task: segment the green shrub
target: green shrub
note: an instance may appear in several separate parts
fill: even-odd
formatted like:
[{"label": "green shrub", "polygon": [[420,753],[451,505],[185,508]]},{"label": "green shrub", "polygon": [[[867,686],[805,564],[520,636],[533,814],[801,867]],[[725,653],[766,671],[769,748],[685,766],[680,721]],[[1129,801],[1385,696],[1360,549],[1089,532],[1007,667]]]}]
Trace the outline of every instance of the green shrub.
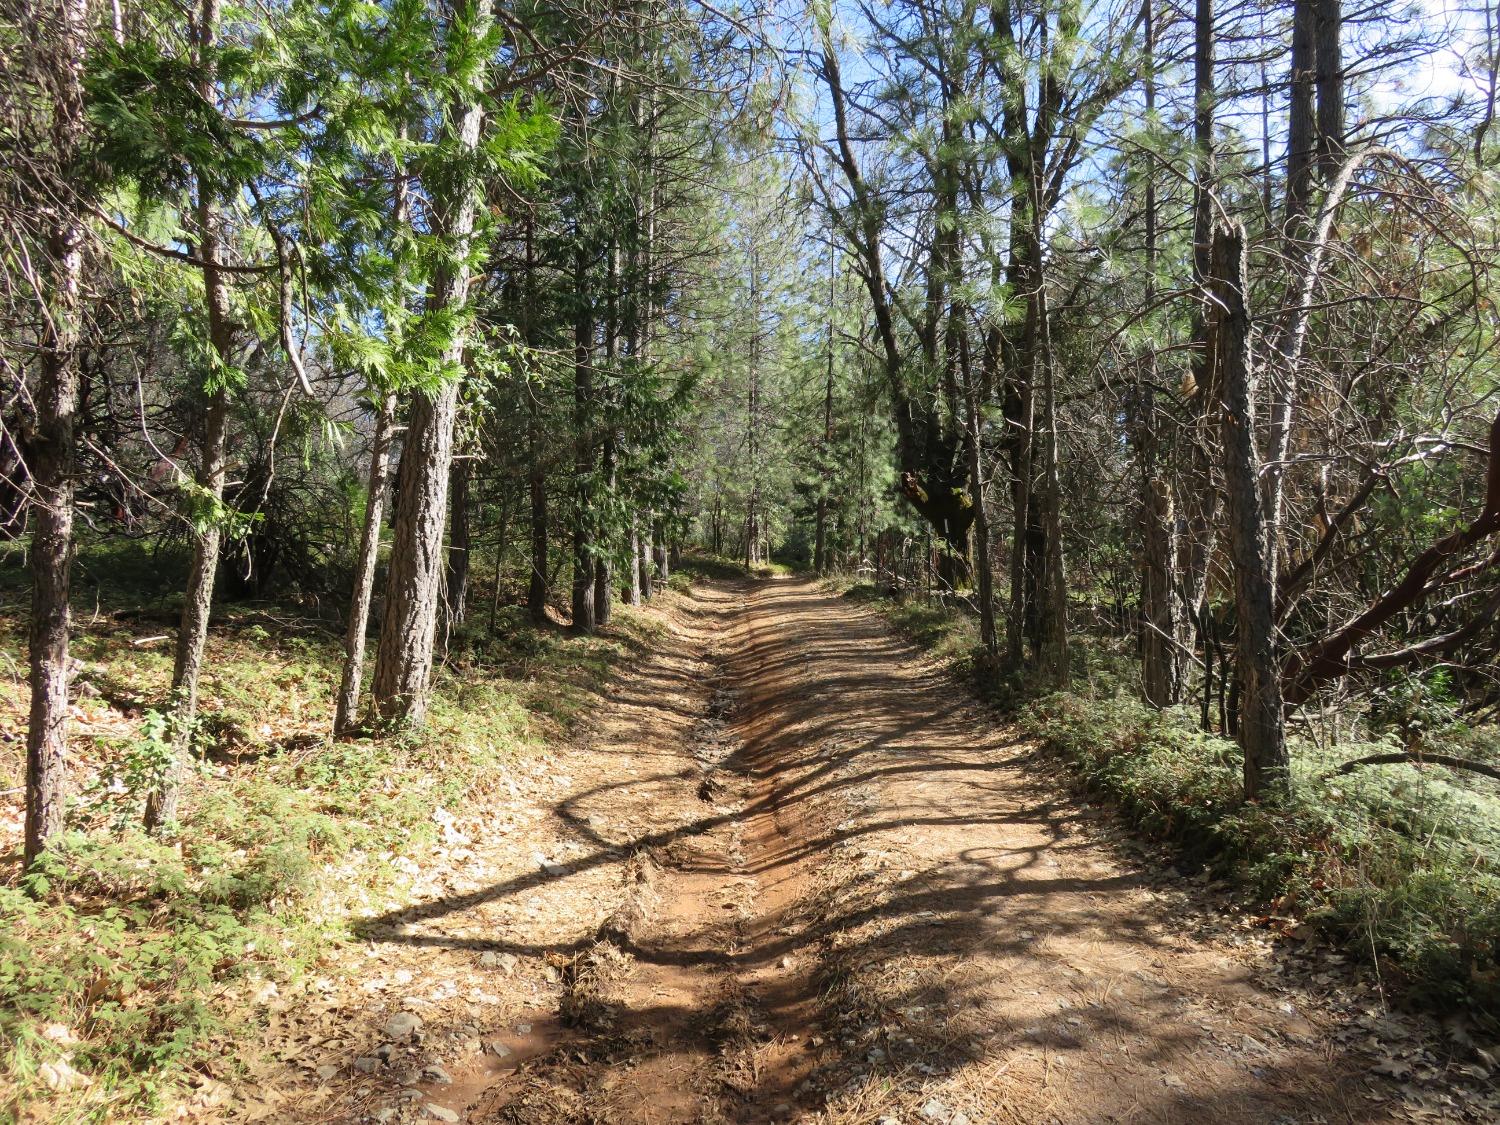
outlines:
[{"label": "green shrub", "polygon": [[1123,694],[1100,699],[1061,693],[1034,702],[1019,714],[1023,728],[1069,760],[1088,789],[1111,800],[1148,835],[1175,843],[1184,853],[1237,880],[1282,914],[1295,912],[1363,956],[1373,955],[1387,977],[1441,1003],[1463,1003],[1492,1018],[1500,1009],[1500,802],[1495,788],[1437,767],[1415,768],[1406,764],[1362,768],[1344,776],[1329,772],[1339,763],[1390,748],[1384,745],[1348,745],[1321,751],[1301,743],[1293,747],[1297,783],[1291,801],[1275,806],[1246,805],[1241,799],[1240,754],[1234,742],[1200,732],[1187,709],[1158,712]]}]

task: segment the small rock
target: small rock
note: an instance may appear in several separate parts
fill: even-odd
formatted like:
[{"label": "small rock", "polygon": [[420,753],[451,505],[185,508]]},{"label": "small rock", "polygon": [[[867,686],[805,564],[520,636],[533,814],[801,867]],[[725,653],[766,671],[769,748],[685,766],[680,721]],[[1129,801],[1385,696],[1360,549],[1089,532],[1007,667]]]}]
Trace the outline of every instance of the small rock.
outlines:
[{"label": "small rock", "polygon": [[420,1016],[411,1012],[403,1011],[397,1013],[390,1018],[385,1026],[385,1034],[389,1039],[398,1041],[408,1039],[420,1030],[423,1022]]},{"label": "small rock", "polygon": [[490,969],[496,969],[508,974],[514,971],[518,963],[516,955],[507,952],[503,953],[492,951],[486,951],[479,956],[479,964],[481,968]]},{"label": "small rock", "polygon": [[355,1059],[353,1064],[356,1071],[363,1073],[372,1073],[380,1067],[382,1059],[376,1057],[364,1056]]},{"label": "small rock", "polygon": [[325,1064],[317,1067],[315,1072],[320,1079],[324,1081],[330,1080],[338,1074],[339,1070],[338,1066],[331,1064]]},{"label": "small rock", "polygon": [[527,1035],[532,1032],[532,1025],[529,1023],[519,1023],[515,1025],[516,1034]]},{"label": "small rock", "polygon": [[496,1040],[489,1043],[489,1051],[496,1057],[503,1060],[512,1057],[514,1053],[507,1045],[500,1041]]},{"label": "small rock", "polygon": [[430,1064],[424,1068],[422,1073],[424,1077],[435,1083],[444,1085],[452,1084],[453,1080],[448,1071],[442,1066],[438,1064]]},{"label": "small rock", "polygon": [[454,1123],[460,1120],[458,1112],[435,1103],[427,1103],[426,1110],[430,1117],[440,1121]]},{"label": "small rock", "polygon": [[375,1121],[381,1125],[392,1120],[398,1112],[397,1107],[392,1106],[383,1108],[374,1114]]},{"label": "small rock", "polygon": [[549,859],[540,852],[533,852],[532,860],[548,875],[553,876],[565,873],[567,869],[566,865],[557,863]]},{"label": "small rock", "polygon": [[87,1077],[72,1067],[65,1058],[41,1064],[38,1070],[38,1075],[49,1089],[58,1092],[65,1092],[88,1083]]},{"label": "small rock", "polygon": [[949,1125],[972,1125],[972,1120],[967,1113],[961,1111],[954,1114],[949,1120]]},{"label": "small rock", "polygon": [[395,1053],[394,1048],[391,1044],[387,1043],[380,1045],[376,1050],[376,1055],[379,1061],[388,1062]]},{"label": "small rock", "polygon": [[42,1037],[50,1041],[66,1047],[76,1045],[79,1041],[75,1034],[65,1025],[58,1023],[46,1025],[42,1032]]},{"label": "small rock", "polygon": [[936,1122],[946,1122],[950,1115],[950,1111],[946,1104],[936,1098],[931,1098],[917,1111],[924,1120]]}]

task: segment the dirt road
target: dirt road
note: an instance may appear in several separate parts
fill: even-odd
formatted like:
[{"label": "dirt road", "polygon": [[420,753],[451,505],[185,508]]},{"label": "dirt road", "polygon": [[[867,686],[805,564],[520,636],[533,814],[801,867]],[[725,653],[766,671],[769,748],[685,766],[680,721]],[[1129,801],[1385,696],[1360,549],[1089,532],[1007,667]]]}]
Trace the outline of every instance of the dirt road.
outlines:
[{"label": "dirt road", "polygon": [[524,795],[534,811],[519,833],[473,825],[475,865],[483,873],[367,924],[368,955],[383,971],[440,983],[404,1004],[424,1025],[408,1038],[383,1022],[400,989],[378,991],[363,1056],[339,1104],[350,1119],[539,1123],[966,1122],[1361,1122],[1423,1118],[1425,1111],[1344,1044],[1354,1036],[1319,1001],[1288,982],[1264,944],[1215,923],[1199,888],[1123,860],[1105,818],[1070,799],[1044,763],[868,611],[805,579],[705,584],[664,613],[665,631],[599,705],[596,735],[552,766],[559,783]]}]

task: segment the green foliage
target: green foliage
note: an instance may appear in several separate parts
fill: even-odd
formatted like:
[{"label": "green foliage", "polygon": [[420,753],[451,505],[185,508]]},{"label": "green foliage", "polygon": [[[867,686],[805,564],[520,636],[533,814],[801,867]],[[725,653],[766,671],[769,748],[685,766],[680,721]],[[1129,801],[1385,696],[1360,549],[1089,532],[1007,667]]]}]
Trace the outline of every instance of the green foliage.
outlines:
[{"label": "green foliage", "polygon": [[138,736],[119,748],[117,754],[105,763],[89,793],[95,806],[117,830],[138,821],[147,795],[159,789],[175,761],[178,745],[192,745],[199,723],[195,721],[190,730],[181,731],[181,720],[171,708],[146,710]]},{"label": "green foliage", "polygon": [[1445,1003],[1462,1003],[1493,1019],[1500,1009],[1500,790],[1437,767],[1418,770],[1408,765],[1363,768],[1343,777],[1328,773],[1339,762],[1390,747],[1350,745],[1324,752],[1303,744],[1294,750],[1298,777],[1292,802],[1273,809],[1241,802],[1240,754],[1233,742],[1198,731],[1186,710],[1158,712],[1124,695],[1104,699],[1062,694],[1042,699],[1020,713],[1024,728],[1067,759],[1090,789],[1110,799],[1139,827],[1239,881],[1279,916],[1296,916],[1320,926],[1358,955],[1377,957],[1383,976]]},{"label": "green foliage", "polygon": [[243,75],[250,58],[242,47],[229,46],[193,61],[172,51],[165,43],[143,37],[129,37],[120,42],[101,36],[90,53],[85,85],[91,129],[88,162],[103,186],[125,182],[133,184],[146,198],[165,199],[188,189],[197,177],[214,197],[227,197],[235,186],[246,182],[261,168],[261,154],[253,134],[232,127],[219,110],[202,92],[211,67],[224,83]]},{"label": "green foliage", "polygon": [[215,1002],[223,989],[257,964],[251,954],[264,917],[242,915],[194,892],[195,877],[178,849],[133,832],[112,838],[69,833],[47,853],[27,889],[0,888],[0,1031],[11,1045],[7,1061],[42,1053],[39,1024],[61,1024],[80,1040],[71,1065],[150,1105],[153,1086],[148,1076],[188,1061],[198,1043],[223,1026],[224,1010]]},{"label": "green foliage", "polygon": [[[202,722],[194,741],[217,762],[188,784],[176,837],[158,840],[137,831],[140,797],[168,759],[174,735],[169,711],[145,709],[133,736],[75,740],[80,760],[95,762],[99,778],[70,812],[70,830],[42,858],[25,883],[0,890],[0,1072],[30,1106],[52,1105],[37,1068],[63,1057],[91,1080],[86,1089],[65,1095],[81,1118],[147,1111],[200,1059],[225,1057],[230,1039],[259,1017],[255,996],[268,980],[292,987],[332,943],[343,941],[371,894],[387,894],[397,873],[381,856],[416,858],[436,839],[434,808],[457,810],[495,785],[517,759],[536,752],[547,733],[571,727],[589,713],[610,670],[639,644],[638,626],[626,615],[607,638],[574,638],[556,631],[532,632],[515,613],[500,634],[473,628],[456,639],[421,736],[334,742],[325,736],[340,650],[331,637],[229,622],[214,635],[214,657],[203,683]],[[90,632],[77,646],[87,662],[80,676],[117,700],[149,698],[171,668],[167,655],[132,645],[129,631]],[[132,551],[113,545],[101,556],[85,552],[91,571],[122,559],[121,573],[133,576]],[[60,1026],[69,1042],[48,1035]]]},{"label": "green foliage", "polygon": [[1443,667],[1421,674],[1389,674],[1371,692],[1369,721],[1378,729],[1387,729],[1396,734],[1405,746],[1412,748],[1452,734],[1462,728],[1459,719],[1459,702],[1454,695],[1451,674]]}]

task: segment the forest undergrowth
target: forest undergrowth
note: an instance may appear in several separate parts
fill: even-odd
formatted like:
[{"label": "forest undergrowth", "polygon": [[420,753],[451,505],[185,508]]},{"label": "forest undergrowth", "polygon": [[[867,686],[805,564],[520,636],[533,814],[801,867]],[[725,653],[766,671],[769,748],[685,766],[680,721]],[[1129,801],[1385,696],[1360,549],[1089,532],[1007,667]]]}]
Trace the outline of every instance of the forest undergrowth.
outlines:
[{"label": "forest undergrowth", "polygon": [[420,735],[333,741],[328,734],[342,653],[339,629],[309,605],[288,602],[229,606],[211,636],[212,672],[205,682],[198,741],[201,751],[176,836],[154,839],[138,830],[140,807],[162,761],[162,700],[171,671],[170,639],[161,634],[175,611],[160,574],[175,568],[130,545],[88,548],[79,560],[83,595],[94,594],[95,609],[79,613],[71,791],[77,794],[64,840],[25,877],[20,870],[25,715],[24,620],[15,610],[25,575],[18,552],[0,570],[9,609],[0,620],[7,675],[0,682],[5,734],[0,760],[4,870],[0,888],[0,1119],[27,1107],[53,1121],[110,1119],[157,1105],[168,1087],[189,1080],[200,1061],[240,1057],[241,1036],[280,992],[311,985],[330,946],[351,940],[350,928],[361,916],[389,908],[431,851],[447,843],[455,816],[484,798],[507,773],[574,729],[617,663],[640,649],[651,620],[623,613],[606,636],[584,637],[524,623],[524,611],[501,607],[492,632],[485,613],[449,641],[428,724]]},{"label": "forest undergrowth", "polygon": [[1143,836],[1165,843],[1178,866],[1230,881],[1261,925],[1291,942],[1325,942],[1371,968],[1381,996],[1448,1014],[1461,1010],[1473,1024],[1493,1031],[1500,1013],[1500,783],[1435,764],[1374,764],[1339,773],[1340,766],[1377,754],[1417,748],[1490,763],[1500,759],[1500,731],[1458,723],[1432,685],[1406,676],[1361,716],[1358,739],[1318,740],[1307,727],[1291,741],[1295,781],[1291,800],[1278,806],[1244,802],[1239,750],[1232,738],[1201,730],[1196,706],[1157,710],[1141,702],[1128,643],[1096,636],[1075,638],[1070,691],[1040,694],[1027,682],[1006,682],[982,675],[976,621],[962,606],[918,597],[895,598],[869,584],[846,585],[845,596],[875,605],[904,635],[927,650],[955,676],[974,682],[1051,755],[1065,762],[1078,785],[1110,802]]}]

